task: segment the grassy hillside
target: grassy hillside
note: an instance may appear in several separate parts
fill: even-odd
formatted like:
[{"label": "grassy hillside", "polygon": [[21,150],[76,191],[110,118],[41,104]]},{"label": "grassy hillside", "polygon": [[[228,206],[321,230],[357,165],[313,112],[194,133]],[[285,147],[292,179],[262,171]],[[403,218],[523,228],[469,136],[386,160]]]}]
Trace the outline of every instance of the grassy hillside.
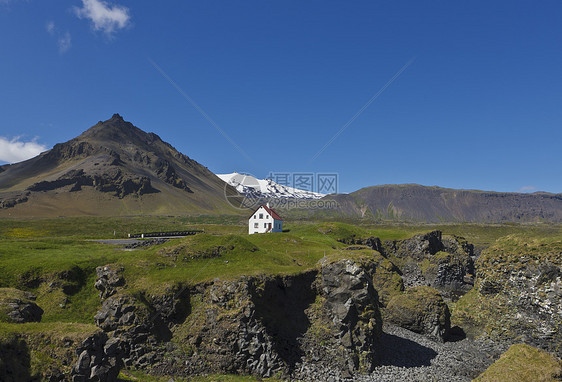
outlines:
[{"label": "grassy hillside", "polygon": [[[12,287],[36,293],[40,304],[47,307],[44,317],[45,323],[55,320],[90,323],[99,302],[92,284],[96,266],[115,263],[123,265],[129,286],[134,289],[167,288],[174,284],[196,283],[217,277],[232,278],[242,275],[263,273],[276,274],[296,273],[314,267],[321,257],[340,254],[345,245],[338,241],[353,237],[379,236],[382,240],[407,238],[417,233],[440,229],[446,234],[464,235],[470,242],[487,246],[501,236],[525,234],[531,236],[550,235],[560,231],[559,227],[551,225],[532,226],[514,225],[374,225],[354,226],[349,224],[328,222],[314,223],[298,222],[286,224],[286,233],[247,235],[246,220],[230,216],[200,216],[196,217],[72,218],[44,219],[5,219],[0,221],[0,287]],[[174,239],[164,244],[128,251],[116,246],[101,244],[91,239],[125,238],[128,233],[155,231],[193,229],[205,230],[203,234],[180,239]],[[45,286],[49,284],[57,284],[57,293]],[[64,308],[59,307],[64,299]]]}]

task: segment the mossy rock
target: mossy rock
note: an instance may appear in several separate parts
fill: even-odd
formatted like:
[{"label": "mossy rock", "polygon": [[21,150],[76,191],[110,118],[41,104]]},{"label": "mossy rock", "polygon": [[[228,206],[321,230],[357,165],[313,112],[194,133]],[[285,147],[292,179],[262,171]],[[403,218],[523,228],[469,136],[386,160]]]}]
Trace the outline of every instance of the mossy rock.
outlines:
[{"label": "mossy rock", "polygon": [[439,341],[444,341],[448,336],[450,329],[450,313],[448,308],[442,297],[436,289],[425,286],[420,286],[405,290],[405,293],[398,294],[391,298],[385,309],[383,319],[396,325],[417,333],[423,334]]},{"label": "mossy rock", "polygon": [[0,288],[0,322],[12,322],[16,323],[31,322],[40,322],[43,311],[34,301],[36,297],[31,293],[22,291],[14,288]]},{"label": "mossy rock", "polygon": [[478,382],[501,382],[505,381],[516,382],[539,382],[560,381],[562,378],[562,362],[545,351],[544,351],[525,344],[517,344],[511,346],[507,351],[482,374],[473,381]]},{"label": "mossy rock", "polygon": [[[453,323],[463,328],[469,337],[486,337],[496,340],[513,342],[523,340],[527,343],[556,353],[560,356],[562,352],[562,313],[559,308],[562,301],[559,294],[554,292],[561,286],[562,264],[562,237],[558,236],[539,238],[520,237],[511,235],[498,240],[489,248],[483,252],[477,262],[477,276],[474,289],[459,299],[455,305],[452,319]],[[543,333],[550,333],[547,338]]]},{"label": "mossy rock", "polygon": [[319,266],[334,263],[343,259],[349,259],[356,263],[367,272],[372,280],[373,287],[377,291],[380,302],[384,307],[393,296],[404,291],[404,283],[400,274],[399,268],[390,260],[381,255],[379,252],[366,248],[360,248],[358,247],[351,250],[347,250],[327,256],[319,262]]}]

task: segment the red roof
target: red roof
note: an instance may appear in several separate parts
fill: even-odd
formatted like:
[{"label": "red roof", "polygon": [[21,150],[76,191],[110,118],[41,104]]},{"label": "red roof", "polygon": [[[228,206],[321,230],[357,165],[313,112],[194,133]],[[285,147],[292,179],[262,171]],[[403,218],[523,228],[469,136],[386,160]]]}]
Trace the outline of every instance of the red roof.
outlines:
[{"label": "red roof", "polygon": [[271,215],[273,219],[283,221],[283,220],[277,213],[274,209],[269,207],[266,205],[260,205],[254,212],[252,215],[253,216],[257,210],[262,207]]}]

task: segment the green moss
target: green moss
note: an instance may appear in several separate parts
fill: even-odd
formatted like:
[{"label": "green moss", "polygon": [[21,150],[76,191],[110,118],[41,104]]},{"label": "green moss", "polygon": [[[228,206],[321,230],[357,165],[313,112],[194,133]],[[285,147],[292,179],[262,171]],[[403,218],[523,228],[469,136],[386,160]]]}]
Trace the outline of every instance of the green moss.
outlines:
[{"label": "green moss", "polygon": [[443,327],[450,325],[448,309],[440,294],[436,289],[426,286],[420,286],[408,289],[403,293],[395,295],[391,298],[383,312],[383,318],[400,326],[407,325],[408,327],[415,328],[422,331],[422,322],[429,314],[434,315],[436,314],[440,324]]},{"label": "green moss", "polygon": [[544,351],[525,344],[517,344],[511,346],[506,352],[483,373],[473,381],[478,382],[501,382],[505,381],[518,382],[536,382],[559,381],[562,377],[562,362]]},{"label": "green moss", "polygon": [[[14,380],[31,380],[34,375],[40,380],[49,369],[54,367],[65,373],[69,373],[76,356],[74,350],[85,338],[100,330],[93,325],[61,323],[34,323],[14,324],[0,323],[0,355],[3,348],[9,350],[3,355],[8,356],[15,353],[15,359],[6,358],[5,361],[10,363],[8,368],[20,375]],[[2,360],[0,356],[0,371],[2,368]]]},{"label": "green moss", "polygon": [[[173,377],[173,380],[177,382],[184,382],[188,381],[193,382],[245,382],[262,381],[277,382],[282,380],[275,378],[264,378],[266,379],[250,376],[226,375],[220,375],[201,376],[194,376],[189,378],[189,379]],[[168,376],[154,376],[138,371],[122,371],[119,376],[119,381],[157,382],[167,382],[172,378]]]},{"label": "green moss", "polygon": [[[514,339],[524,333],[530,333],[534,331],[533,323],[526,320],[517,318],[520,314],[520,308],[516,302],[520,293],[525,291],[519,291],[515,288],[503,288],[509,281],[511,275],[521,275],[534,269],[541,264],[547,264],[562,265],[562,236],[559,234],[532,238],[528,235],[511,235],[498,239],[491,247],[484,251],[477,261],[477,280],[474,288],[468,293],[460,298],[454,306],[452,318],[452,323],[463,328],[471,338],[486,335],[493,338]],[[479,292],[484,283],[499,286],[497,292],[489,292],[485,294]],[[548,282],[548,278],[542,283],[539,278],[538,286]],[[537,296],[542,297],[539,289]]]}]

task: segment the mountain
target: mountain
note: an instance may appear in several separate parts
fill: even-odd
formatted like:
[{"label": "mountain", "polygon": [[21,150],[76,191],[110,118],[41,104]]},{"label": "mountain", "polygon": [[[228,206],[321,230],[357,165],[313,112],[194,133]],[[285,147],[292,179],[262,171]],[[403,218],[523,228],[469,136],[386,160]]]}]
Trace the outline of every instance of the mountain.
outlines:
[{"label": "mountain", "polygon": [[414,184],[404,184],[402,185],[383,185],[364,188],[349,194],[333,194],[323,198],[337,201],[338,206],[326,214],[350,217],[366,217],[380,219],[403,220],[429,222],[532,222],[538,221],[562,222],[562,194],[556,194],[537,192],[531,194],[452,189],[437,187],[431,187]]},{"label": "mountain", "polygon": [[99,122],[77,137],[67,142],[55,145],[52,149],[26,161],[0,167],[0,216],[114,215],[159,214],[185,212],[196,213],[229,212],[235,211],[228,203],[225,194],[231,197],[239,194],[227,185],[204,166],[184,155],[153,133],[147,133],[127,122],[119,114],[114,114],[110,120]]},{"label": "mountain", "polygon": [[258,179],[253,176],[235,172],[228,174],[217,174],[218,177],[230,185],[236,188],[237,191],[248,198],[261,199],[276,199],[280,198],[295,199],[320,199],[326,195],[309,191],[297,189],[279,184],[270,179]]}]

